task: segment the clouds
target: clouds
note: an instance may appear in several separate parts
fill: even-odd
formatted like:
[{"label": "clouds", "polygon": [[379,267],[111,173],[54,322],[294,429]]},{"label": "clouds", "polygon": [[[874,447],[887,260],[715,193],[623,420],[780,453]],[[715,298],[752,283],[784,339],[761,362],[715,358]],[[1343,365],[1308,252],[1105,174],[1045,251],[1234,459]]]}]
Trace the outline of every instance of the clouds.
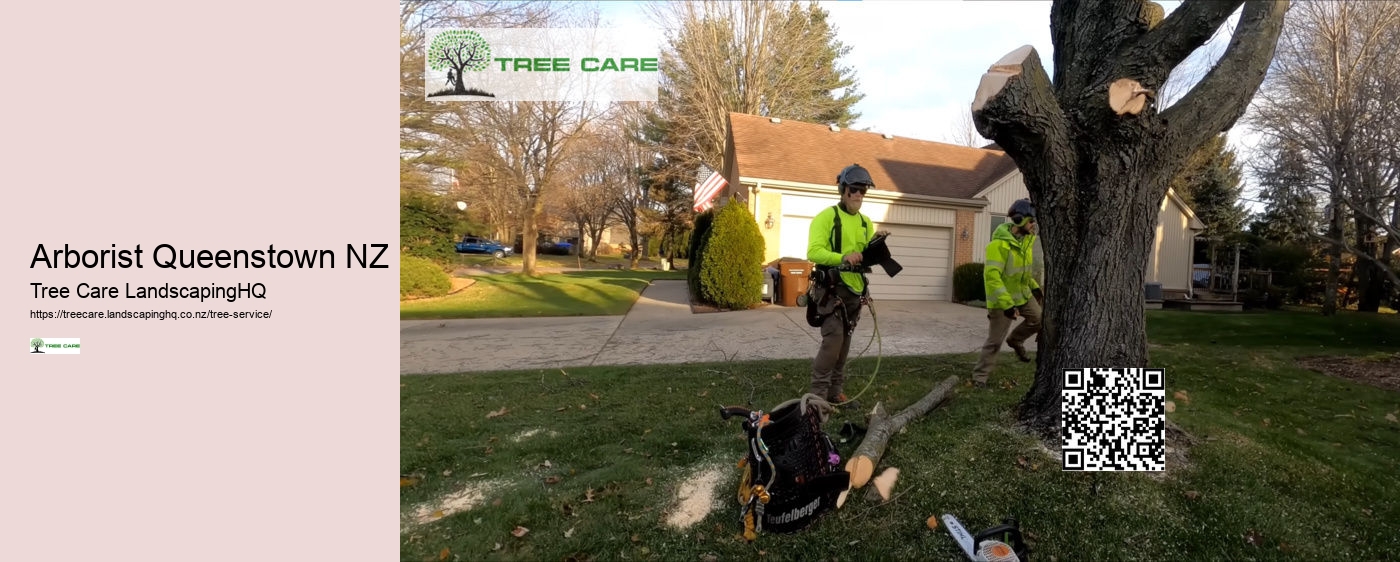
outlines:
[{"label": "clouds", "polygon": [[[821,2],[840,41],[852,49],[838,63],[853,68],[864,99],[853,107],[860,115],[853,127],[925,140],[952,140],[963,114],[969,111],[979,81],[989,66],[1011,51],[1028,44],[1036,49],[1048,72],[1054,73],[1049,28],[1051,1],[945,1],[865,0]],[[1212,40],[1185,63],[1199,71],[1186,73],[1198,80],[1228,44],[1238,12]],[[628,25],[655,26],[640,3],[603,2],[598,5],[604,20]],[[1239,124],[1230,132],[1230,143],[1244,160],[1250,147],[1258,142],[1258,135]],[[1174,11],[1181,2],[1161,2],[1168,15]]]},{"label": "clouds", "polygon": [[855,69],[864,98],[854,109],[862,114],[855,127],[933,141],[949,136],[958,122],[960,112],[968,111],[982,73],[999,58],[1022,45],[1031,44],[1040,52],[1047,66],[1050,62],[1049,2],[966,2],[840,1],[823,3],[841,41],[852,48],[842,62]]}]

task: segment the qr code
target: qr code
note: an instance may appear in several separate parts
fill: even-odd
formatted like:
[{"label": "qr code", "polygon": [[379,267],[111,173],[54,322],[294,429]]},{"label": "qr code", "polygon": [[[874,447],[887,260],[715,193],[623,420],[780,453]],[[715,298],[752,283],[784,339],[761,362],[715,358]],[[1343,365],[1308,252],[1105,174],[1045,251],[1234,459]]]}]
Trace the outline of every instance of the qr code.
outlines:
[{"label": "qr code", "polygon": [[1063,452],[1062,470],[1085,471],[1165,471],[1165,390],[1163,369],[1124,368],[1065,369],[1061,405]]}]

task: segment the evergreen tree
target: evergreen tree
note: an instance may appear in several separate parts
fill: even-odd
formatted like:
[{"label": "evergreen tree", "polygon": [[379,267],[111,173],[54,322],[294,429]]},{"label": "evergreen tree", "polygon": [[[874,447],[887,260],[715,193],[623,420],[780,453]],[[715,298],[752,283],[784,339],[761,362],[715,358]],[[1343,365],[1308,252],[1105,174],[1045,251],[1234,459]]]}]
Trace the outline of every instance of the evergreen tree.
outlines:
[{"label": "evergreen tree", "polygon": [[1284,244],[1310,245],[1310,236],[1319,230],[1318,200],[1312,187],[1314,179],[1301,152],[1294,147],[1275,147],[1270,150],[1265,162],[1257,171],[1260,182],[1259,198],[1267,207],[1250,225],[1251,232],[1265,239]]}]

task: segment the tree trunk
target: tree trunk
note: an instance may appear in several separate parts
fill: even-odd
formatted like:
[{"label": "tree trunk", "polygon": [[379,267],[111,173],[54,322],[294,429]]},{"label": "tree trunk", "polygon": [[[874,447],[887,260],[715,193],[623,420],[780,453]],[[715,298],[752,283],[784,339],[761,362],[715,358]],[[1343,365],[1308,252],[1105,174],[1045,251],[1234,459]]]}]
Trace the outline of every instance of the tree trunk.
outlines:
[{"label": "tree trunk", "polygon": [[[1021,47],[992,65],[979,84],[971,109],[978,133],[1000,145],[1018,166],[1035,205],[1045,259],[1047,285],[1035,380],[1019,407],[1020,421],[1057,447],[1060,442],[1060,402],[1065,369],[1147,367],[1144,301],[1145,273],[1160,207],[1170,180],[1191,153],[1236,122],[1262,82],[1281,30],[1287,1],[1247,2],[1234,30],[1232,40],[1212,70],[1172,106],[1160,110],[1147,92],[1160,91],[1171,71],[1208,40],[1243,2],[1237,1],[1185,2],[1163,20],[1152,2],[1065,2],[1051,6],[1050,25],[1055,58],[1053,83],[1032,46]],[[1111,85],[1128,79],[1136,83],[1127,99],[1112,97]]]},{"label": "tree trunk", "polygon": [[[1384,291],[1386,287],[1386,279],[1376,263],[1359,255],[1353,265],[1357,280],[1356,288],[1358,292],[1357,309],[1360,312],[1378,313]],[[1370,220],[1358,212],[1355,216],[1356,226],[1356,238],[1355,247],[1358,254],[1364,253],[1374,257],[1377,243],[1371,238],[1375,235],[1371,232],[1375,226]]]},{"label": "tree trunk", "polygon": [[590,236],[592,240],[589,256],[590,261],[597,262],[597,257],[598,247],[601,242],[601,238],[604,227],[600,226],[596,226],[591,229]]},{"label": "tree trunk", "polygon": [[[1328,267],[1322,309],[1322,315],[1327,316],[1335,315],[1338,306],[1340,270],[1342,249],[1338,244],[1332,243],[1327,250],[1327,259]],[[1340,200],[1340,187],[1334,186],[1332,196],[1331,217],[1328,223],[1327,235],[1329,239],[1339,241],[1343,239],[1343,216]]]},{"label": "tree trunk", "polygon": [[1114,368],[1145,367],[1149,363],[1145,327],[1144,282],[1160,201],[1150,201],[1144,194],[1165,192],[1166,178],[1157,178],[1154,186],[1133,170],[1138,160],[1128,155],[1110,152],[1098,157],[1098,162],[1123,162],[1122,169],[1099,170],[1099,175],[1066,189],[1085,190],[1101,184],[1120,188],[1102,191],[1090,201],[1080,202],[1086,207],[1082,213],[1089,217],[1112,217],[1105,220],[1090,219],[1073,226],[1070,216],[1059,216],[1052,210],[1042,221],[1042,245],[1046,252],[1047,279],[1059,280],[1045,288],[1046,300],[1034,382],[1019,407],[1019,421],[1043,436],[1059,435],[1063,372],[1068,369],[1100,367]]},{"label": "tree trunk", "polygon": [[924,415],[945,400],[958,381],[958,376],[950,376],[936,386],[916,403],[908,407],[893,417],[889,417],[882,403],[877,403],[871,412],[866,435],[847,463],[845,468],[851,475],[851,488],[859,488],[865,485],[872,476],[886,448],[890,437],[901,430],[911,421]]},{"label": "tree trunk", "polygon": [[536,264],[537,258],[538,218],[542,211],[542,203],[538,197],[530,197],[527,201],[523,215],[521,253],[523,260],[522,273],[531,276],[537,275]]},{"label": "tree trunk", "polygon": [[640,245],[640,238],[637,233],[635,225],[629,225],[629,235],[631,247],[630,265],[629,269],[637,269],[641,253],[643,249]]}]

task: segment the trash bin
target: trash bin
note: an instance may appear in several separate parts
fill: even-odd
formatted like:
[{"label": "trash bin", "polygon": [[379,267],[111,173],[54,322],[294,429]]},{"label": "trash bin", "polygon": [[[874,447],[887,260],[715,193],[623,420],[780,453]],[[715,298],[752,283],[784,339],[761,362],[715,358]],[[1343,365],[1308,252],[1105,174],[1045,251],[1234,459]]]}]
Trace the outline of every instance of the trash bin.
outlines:
[{"label": "trash bin", "polygon": [[804,260],[790,259],[783,259],[778,263],[780,280],[779,285],[779,296],[782,306],[797,307],[797,297],[807,291],[813,264]]}]

